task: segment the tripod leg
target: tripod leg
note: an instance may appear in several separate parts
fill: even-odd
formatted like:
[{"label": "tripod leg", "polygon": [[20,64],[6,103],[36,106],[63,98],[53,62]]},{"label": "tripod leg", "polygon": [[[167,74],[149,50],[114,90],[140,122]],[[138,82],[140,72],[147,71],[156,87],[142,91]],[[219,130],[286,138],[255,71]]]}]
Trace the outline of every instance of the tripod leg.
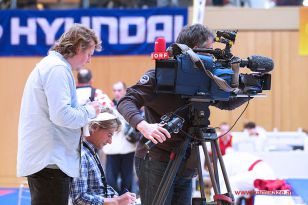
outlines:
[{"label": "tripod leg", "polygon": [[215,142],[213,141],[211,141],[212,155],[212,159],[214,171],[215,179],[217,184],[217,188],[219,193],[221,192],[220,188],[219,179],[218,171],[217,160],[217,149],[215,145]]},{"label": "tripod leg", "polygon": [[211,181],[214,191],[215,195],[218,194],[219,194],[218,191],[217,184],[215,178],[213,169],[210,159],[208,152],[207,147],[205,143],[206,142],[201,142],[201,143],[205,157],[205,160],[206,164],[208,167],[209,172]]},{"label": "tripod leg", "polygon": [[230,195],[230,196],[233,200],[232,192],[229,180],[227,174],[225,166],[223,160],[220,148],[219,147],[218,141],[216,138],[215,143],[216,149],[219,161],[221,168],[222,173],[223,175],[227,190]]},{"label": "tripod leg", "polygon": [[171,188],[172,185],[175,179],[177,173],[179,169],[181,163],[185,155],[188,145],[190,141],[190,138],[186,137],[184,142],[183,142],[179,148],[176,153],[176,155],[174,160],[170,160],[163,176],[160,183],[157,191],[152,202],[152,205],[164,205]]},{"label": "tripod leg", "polygon": [[205,195],[205,188],[203,178],[201,163],[200,156],[199,146],[194,146],[194,148],[197,153],[198,169],[198,174],[200,189],[201,198],[205,199],[206,198]]}]

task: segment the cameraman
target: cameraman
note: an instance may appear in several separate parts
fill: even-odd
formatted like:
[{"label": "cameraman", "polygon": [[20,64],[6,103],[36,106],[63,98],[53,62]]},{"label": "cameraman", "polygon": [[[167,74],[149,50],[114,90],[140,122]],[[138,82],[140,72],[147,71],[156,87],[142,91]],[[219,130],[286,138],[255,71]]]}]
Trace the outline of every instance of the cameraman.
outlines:
[{"label": "cameraman", "polygon": [[[141,201],[143,205],[149,205],[151,204],[158,189],[159,184],[166,169],[169,159],[170,152],[180,146],[186,136],[181,133],[175,134],[171,137],[169,132],[159,124],[161,115],[171,112],[184,105],[189,103],[179,95],[161,94],[155,93],[155,70],[149,70],[146,74],[142,76],[138,83],[127,90],[126,96],[121,99],[118,105],[118,110],[131,125],[139,130],[143,134],[144,138],[138,143],[135,156],[135,165],[140,184],[140,189]],[[177,38],[177,43],[185,44],[191,48],[212,48],[214,41],[214,34],[206,27],[200,24],[184,27]],[[167,197],[166,204],[187,205],[191,204],[192,190],[192,180],[193,172],[190,177],[185,177],[178,171],[170,192]],[[246,100],[231,100],[227,102],[219,102],[213,105],[221,109],[231,110],[243,104]],[[190,125],[188,117],[188,110],[186,109],[181,111],[177,114],[186,120],[182,129],[187,132]],[[144,145],[147,140],[151,140],[155,143],[160,142],[148,152]],[[206,103],[204,108],[208,126],[210,124],[209,120],[210,112],[208,107],[213,104]],[[140,114],[139,109],[144,105],[145,113],[145,118]],[[185,164],[183,159],[182,167]],[[186,160],[189,154],[187,153]]]}]

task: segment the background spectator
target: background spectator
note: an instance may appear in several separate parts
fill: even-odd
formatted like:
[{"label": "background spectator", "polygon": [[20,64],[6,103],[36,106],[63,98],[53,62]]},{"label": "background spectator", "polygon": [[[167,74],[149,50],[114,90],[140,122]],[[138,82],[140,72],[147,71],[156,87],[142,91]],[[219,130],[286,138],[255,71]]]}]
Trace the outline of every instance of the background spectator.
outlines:
[{"label": "background spectator", "polygon": [[[233,194],[235,198],[235,203],[241,196],[249,197],[251,196],[244,191],[252,191],[255,189],[254,184],[256,179],[269,180],[269,179],[273,180],[277,179],[274,172],[270,165],[258,157],[250,153],[242,152],[228,152],[223,158],[226,169]],[[220,168],[219,170],[219,174],[221,193],[225,193],[227,192],[222,173]],[[240,190],[245,192],[243,193],[238,194]],[[235,192],[238,192],[236,195]]]},{"label": "background spectator", "polygon": [[233,137],[230,132],[228,133],[227,134],[228,130],[229,132],[230,126],[228,123],[224,122],[220,125],[220,127],[219,131],[218,136],[222,136],[218,139],[218,141],[221,151],[222,155],[225,155],[226,151],[228,148],[232,148],[232,137]]},{"label": "background spectator", "polygon": [[[113,143],[105,146],[103,150],[106,155],[107,160],[106,163],[106,177],[109,184],[113,187],[120,193],[124,193],[125,189],[132,190],[133,180],[133,161],[136,147],[135,144],[128,141],[128,137],[125,132],[126,129],[122,129],[122,130],[114,135],[113,139]],[[113,93],[114,97],[113,101],[116,106],[119,101],[126,93],[126,86],[124,82],[118,82],[113,85]],[[128,124],[119,113],[119,117],[123,125]],[[118,178],[120,178],[120,186],[118,186]]]},{"label": "background spectator", "polygon": [[91,70],[87,69],[80,69],[77,75],[77,81],[78,79],[77,85],[77,89],[76,89],[78,101],[79,104],[82,105],[86,104],[89,101],[98,101],[102,106],[113,107],[113,104],[109,97],[101,90],[92,86],[93,81],[92,78],[92,74]]},{"label": "background spectator", "polygon": [[244,132],[246,132],[250,138],[250,140],[252,140],[254,144],[255,150],[253,151],[259,152],[264,150],[264,145],[266,138],[266,132],[264,129],[264,128],[257,126],[255,122],[246,122],[248,123],[244,124]]}]

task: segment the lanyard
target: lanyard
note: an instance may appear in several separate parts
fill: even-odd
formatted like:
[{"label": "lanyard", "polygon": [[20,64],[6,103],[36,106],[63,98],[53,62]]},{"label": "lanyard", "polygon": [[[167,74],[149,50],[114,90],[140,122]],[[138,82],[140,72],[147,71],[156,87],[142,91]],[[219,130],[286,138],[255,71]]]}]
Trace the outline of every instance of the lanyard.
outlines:
[{"label": "lanyard", "polygon": [[98,167],[101,173],[101,179],[104,186],[104,193],[106,198],[107,196],[107,191],[108,187],[104,171],[103,170],[102,166],[98,157],[96,153],[92,151],[92,150],[89,146],[89,145],[84,142],[83,141],[83,146],[87,148],[93,156]]}]

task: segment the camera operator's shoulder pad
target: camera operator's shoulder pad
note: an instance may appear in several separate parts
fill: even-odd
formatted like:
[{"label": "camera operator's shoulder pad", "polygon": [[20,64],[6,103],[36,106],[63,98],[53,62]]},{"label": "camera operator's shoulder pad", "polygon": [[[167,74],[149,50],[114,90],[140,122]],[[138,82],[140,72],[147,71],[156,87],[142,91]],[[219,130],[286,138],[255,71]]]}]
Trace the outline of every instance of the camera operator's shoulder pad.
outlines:
[{"label": "camera operator's shoulder pad", "polygon": [[137,84],[141,85],[150,84],[152,83],[152,85],[155,81],[155,70],[152,69],[152,70],[147,71],[139,80]]}]

